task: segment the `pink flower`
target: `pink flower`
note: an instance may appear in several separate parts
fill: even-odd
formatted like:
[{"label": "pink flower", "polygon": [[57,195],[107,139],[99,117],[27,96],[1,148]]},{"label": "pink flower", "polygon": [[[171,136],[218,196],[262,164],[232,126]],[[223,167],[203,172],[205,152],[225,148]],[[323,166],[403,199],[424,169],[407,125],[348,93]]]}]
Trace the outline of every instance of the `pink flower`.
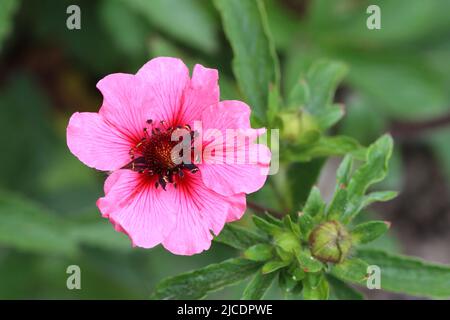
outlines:
[{"label": "pink flower", "polygon": [[[218,71],[197,64],[190,79],[188,69],[180,59],[160,57],[147,62],[135,75],[119,73],[109,75],[98,82],[97,86],[104,96],[103,104],[98,113],[81,112],[73,114],[67,127],[67,143],[71,152],[87,165],[95,169],[112,172],[105,181],[104,189],[105,195],[96,202],[103,217],[109,218],[116,230],[128,234],[134,246],[149,248],[161,243],[168,250],[176,254],[191,255],[209,249],[214,234],[219,234],[225,223],[242,218],[246,208],[246,195],[261,188],[265,182],[269,170],[270,152],[264,145],[256,144],[255,140],[264,130],[250,129],[250,109],[245,103],[238,101],[219,101]],[[176,130],[186,130],[194,140],[189,147],[201,139],[201,162],[177,161],[171,152],[178,141],[172,141],[172,136]],[[225,136],[226,129],[235,129],[250,136],[245,142],[225,141],[223,146],[210,134],[200,134],[191,128],[201,122],[203,132],[213,129]],[[255,162],[236,163],[207,161],[222,152],[235,160],[243,153],[256,158]],[[203,151],[215,145],[217,149],[207,154]]]}]

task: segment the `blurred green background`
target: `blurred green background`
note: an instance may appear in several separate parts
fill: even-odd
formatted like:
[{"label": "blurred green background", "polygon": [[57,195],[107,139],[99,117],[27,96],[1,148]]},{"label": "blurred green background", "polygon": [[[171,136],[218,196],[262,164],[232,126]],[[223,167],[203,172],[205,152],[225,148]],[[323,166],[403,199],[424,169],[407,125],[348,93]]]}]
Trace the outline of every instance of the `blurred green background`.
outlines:
[{"label": "blurred green background", "polygon": [[[102,195],[102,187],[106,174],[87,168],[68,151],[65,140],[65,129],[70,115],[76,111],[97,111],[103,99],[95,87],[96,82],[109,73],[122,72],[133,73],[150,58],[157,56],[178,56],[191,67],[197,63],[220,70],[221,99],[243,99],[235,82],[231,69],[232,52],[223,32],[219,15],[209,0],[101,0],[97,1],[23,0],[0,0],[0,299],[25,298],[147,298],[155,284],[163,278],[236,255],[236,251],[215,243],[210,251],[193,257],[177,257],[159,247],[150,250],[132,249],[125,235],[114,232],[107,219],[102,219],[95,205],[96,199]],[[356,138],[366,145],[388,130],[392,133],[397,144],[386,185],[402,192],[397,200],[372,208],[368,215],[377,215],[394,223],[390,236],[374,244],[389,250],[399,251],[438,262],[450,263],[450,18],[450,0],[398,0],[374,1],[352,0],[266,0],[265,4],[272,35],[282,67],[282,90],[288,92],[302,72],[316,59],[327,58],[345,62],[349,67],[349,73],[334,99],[345,104],[346,118],[332,130]],[[71,264],[80,265],[82,290],[68,290],[66,268]],[[81,8],[81,30],[68,30],[66,7],[75,3]],[[375,3],[381,7],[381,30],[368,30],[366,8]],[[318,184],[325,193],[334,183],[335,159],[329,159]],[[238,298],[242,285],[213,294],[210,298]],[[253,200],[277,208],[270,191],[262,190],[263,197],[254,194]],[[407,297],[368,292],[371,298]],[[267,298],[280,298],[281,294],[274,289]],[[248,216],[240,223],[249,224]]]}]

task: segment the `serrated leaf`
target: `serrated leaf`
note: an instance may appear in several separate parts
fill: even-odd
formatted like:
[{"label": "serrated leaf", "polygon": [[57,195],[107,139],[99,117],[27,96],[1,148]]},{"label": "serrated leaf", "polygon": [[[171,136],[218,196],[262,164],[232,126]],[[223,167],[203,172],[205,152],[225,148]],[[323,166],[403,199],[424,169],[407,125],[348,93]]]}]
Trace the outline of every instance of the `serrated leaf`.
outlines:
[{"label": "serrated leaf", "polygon": [[359,292],[344,282],[328,274],[327,278],[328,282],[329,282],[332,296],[340,300],[363,300],[364,298],[363,294]]},{"label": "serrated leaf", "polygon": [[348,188],[351,195],[362,196],[370,185],[380,181],[384,178],[387,172],[388,164],[393,148],[393,141],[391,135],[384,135],[371,145],[367,151],[367,156],[366,163],[355,172],[349,184]]},{"label": "serrated leaf", "polygon": [[277,274],[275,273],[264,274],[260,272],[257,273],[247,286],[244,291],[241,300],[258,300],[262,299],[267,291],[270,287]]},{"label": "serrated leaf", "polygon": [[268,91],[270,85],[278,86],[279,80],[279,68],[274,46],[271,40],[268,29],[266,18],[266,14],[263,2],[259,0],[253,1],[229,0],[227,1],[215,0],[214,3],[221,16],[225,33],[230,43],[234,53],[233,64],[233,70],[236,78],[254,114],[259,121],[265,123],[268,100]]},{"label": "serrated leaf", "polygon": [[152,299],[199,299],[204,297],[210,292],[215,291],[227,286],[240,282],[256,272],[261,267],[260,263],[241,258],[232,258],[216,264],[212,264],[204,268],[178,275],[174,277],[167,278],[159,283],[156,287],[154,292],[151,296]]},{"label": "serrated leaf", "polygon": [[417,258],[400,255],[391,254],[380,250],[368,249],[361,249],[356,252],[358,257],[365,260],[369,264],[379,266],[381,273],[381,288],[389,291],[406,293],[411,295],[436,298],[450,298],[450,266],[444,265],[434,264]]},{"label": "serrated leaf", "polygon": [[222,243],[239,250],[244,250],[250,247],[259,243],[267,242],[267,238],[266,238],[251,231],[246,228],[231,224],[227,224],[222,230],[220,234],[214,238],[215,243],[216,242]]},{"label": "serrated leaf", "polygon": [[347,208],[341,217],[341,220],[345,223],[347,223],[357,215],[362,208],[363,202],[363,197],[368,187],[377,182],[381,181],[386,176],[388,167],[388,162],[391,156],[393,148],[393,142],[392,137],[388,135],[385,135],[380,138],[367,149],[366,163],[356,170],[348,186],[348,195],[349,199]]},{"label": "serrated leaf", "polygon": [[257,244],[247,249],[244,253],[245,258],[255,261],[265,261],[271,259],[273,256],[273,248],[271,245],[265,244]]},{"label": "serrated leaf", "polygon": [[351,232],[352,242],[355,244],[364,244],[372,241],[378,238],[387,232],[390,226],[390,224],[384,221],[372,221],[357,225],[353,230],[352,228]]},{"label": "serrated leaf", "polygon": [[265,274],[271,273],[285,267],[289,265],[289,262],[285,261],[277,261],[273,260],[275,261],[270,261],[264,264],[263,268],[262,269],[262,273]]},{"label": "serrated leaf", "polygon": [[341,263],[331,266],[331,274],[342,280],[347,281],[358,283],[363,283],[367,278],[367,270],[368,264],[364,261],[360,259],[355,258],[351,258],[345,260]]}]

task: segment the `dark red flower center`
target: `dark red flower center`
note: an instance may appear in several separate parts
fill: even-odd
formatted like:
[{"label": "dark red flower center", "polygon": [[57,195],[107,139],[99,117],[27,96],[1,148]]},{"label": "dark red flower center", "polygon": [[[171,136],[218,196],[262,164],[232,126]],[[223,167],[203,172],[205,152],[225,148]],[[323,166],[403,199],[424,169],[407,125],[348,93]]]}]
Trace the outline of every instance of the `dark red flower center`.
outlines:
[{"label": "dark red flower center", "polygon": [[[188,125],[173,127],[166,127],[164,121],[160,122],[160,127],[155,127],[152,120],[147,120],[148,127],[143,128],[143,137],[134,147],[130,149],[130,155],[131,161],[124,168],[138,172],[147,176],[156,178],[155,185],[157,188],[160,184],[165,191],[167,183],[173,183],[176,188],[176,180],[184,177],[184,169],[194,173],[198,171],[198,167],[192,163],[192,153],[195,134]],[[181,143],[188,143],[187,147],[189,151],[188,161],[184,161],[183,152],[187,149],[182,147]]]}]

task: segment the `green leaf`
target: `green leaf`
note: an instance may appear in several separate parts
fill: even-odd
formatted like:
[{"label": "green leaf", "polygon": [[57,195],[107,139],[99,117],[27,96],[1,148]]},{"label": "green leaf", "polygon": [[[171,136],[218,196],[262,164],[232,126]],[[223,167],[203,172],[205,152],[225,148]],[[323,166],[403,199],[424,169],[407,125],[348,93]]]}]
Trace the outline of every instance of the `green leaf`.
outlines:
[{"label": "green leaf", "polygon": [[353,159],[351,155],[346,155],[340,164],[337,170],[336,175],[337,186],[335,187],[338,189],[342,187],[346,187],[348,184],[350,180],[353,166]]},{"label": "green leaf", "polygon": [[296,286],[299,282],[296,280],[294,280],[293,275],[286,269],[281,270],[278,274],[278,284],[281,290],[285,291],[286,292],[291,292]]},{"label": "green leaf", "polygon": [[344,212],[345,211],[347,206],[348,192],[346,188],[344,187],[339,189],[335,192],[332,200],[327,210],[327,216],[328,220],[335,220],[339,218]]},{"label": "green leaf", "polygon": [[242,296],[242,300],[258,300],[262,299],[267,291],[271,285],[277,274],[275,273],[264,274],[258,271],[255,276],[247,286],[244,291]]},{"label": "green leaf", "polygon": [[317,123],[320,128],[329,128],[336,124],[338,122],[344,117],[345,113],[345,109],[344,105],[340,104],[334,104],[330,107],[329,107],[326,113],[316,118]]},{"label": "green leaf", "polygon": [[266,18],[266,14],[263,1],[259,0],[252,1],[230,0],[227,1],[215,0],[214,3],[221,16],[225,33],[230,43],[234,53],[233,66],[234,74],[256,117],[259,121],[264,123],[266,119],[266,112],[268,104],[268,93],[270,85],[279,86],[279,68],[274,46],[269,35]]},{"label": "green leaf", "polygon": [[4,40],[8,36],[11,31],[13,23],[13,17],[17,9],[19,4],[19,0],[2,0],[2,7],[0,11],[0,53],[2,50],[2,45]]},{"label": "green leaf", "polygon": [[265,244],[257,244],[247,249],[244,253],[245,258],[246,258],[253,261],[265,261],[271,259],[273,256],[273,248],[271,245]]},{"label": "green leaf", "polygon": [[[329,296],[329,286],[327,281],[325,277],[322,275],[319,276],[319,281],[316,285],[311,282],[311,275],[307,275],[307,277],[305,278],[303,290],[303,295],[305,300],[328,300]],[[315,281],[317,280],[312,280]]]},{"label": "green leaf", "polygon": [[320,216],[323,212],[325,205],[324,201],[323,200],[319,189],[315,185],[311,190],[305,205],[303,209],[303,214],[306,215],[313,217],[318,216]]},{"label": "green leaf", "polygon": [[312,256],[309,251],[310,250],[305,250],[307,249],[296,252],[296,257],[300,265],[304,272],[310,273],[314,273],[319,271],[325,266],[318,260],[317,260],[313,257]]},{"label": "green leaf", "polygon": [[366,249],[357,250],[357,256],[370,264],[379,266],[381,271],[381,288],[389,291],[406,293],[411,295],[438,298],[450,298],[450,266],[435,264],[424,261],[420,259],[401,255],[390,254],[380,250]]},{"label": "green leaf", "polygon": [[267,239],[253,232],[248,230],[248,228],[244,228],[236,225],[231,224],[227,224],[222,230],[218,236],[214,238],[215,243],[216,242],[222,243],[239,250],[244,250],[252,246],[262,242],[267,242]]},{"label": "green leaf", "polygon": [[150,1],[142,0],[129,0],[127,1],[121,0],[125,3],[147,18],[150,23],[186,45],[196,48],[208,53],[214,52],[218,46],[216,34],[216,25],[214,17],[208,11],[201,1],[191,0],[185,0],[181,1],[173,0],[154,0]]},{"label": "green leaf", "polygon": [[73,256],[77,251],[77,243],[73,238],[67,235],[68,225],[58,216],[50,213],[43,208],[29,200],[13,194],[0,191],[0,244],[6,247],[10,247],[30,252],[50,254],[60,254],[68,256]]},{"label": "green leaf", "polygon": [[382,180],[386,175],[388,167],[388,161],[392,153],[393,147],[393,141],[391,135],[384,135],[368,148],[366,163],[355,172],[348,187],[350,195],[363,196],[369,186]]},{"label": "green leaf", "polygon": [[364,296],[359,292],[348,285],[344,282],[330,275],[327,275],[327,279],[330,285],[332,295],[339,300],[363,300]]},{"label": "green leaf", "polygon": [[298,218],[298,222],[300,229],[301,236],[303,240],[307,241],[310,233],[318,222],[322,219],[324,212],[325,204],[321,196],[320,191],[315,185],[311,190],[305,205],[302,210],[299,214]]},{"label": "green leaf", "polygon": [[396,197],[399,194],[395,191],[381,191],[377,192],[373,192],[363,197],[362,202],[362,207],[365,207],[375,202],[382,202],[389,201]]},{"label": "green leaf", "polygon": [[294,223],[290,215],[286,215],[283,219],[284,224],[286,228],[292,232],[293,232],[297,239],[299,238],[301,233],[300,228],[298,224]]},{"label": "green leaf", "polygon": [[262,273],[265,274],[271,273],[287,266],[288,264],[289,266],[289,262],[285,261],[277,261],[273,260],[275,261],[270,261],[264,264],[263,268],[262,269]]},{"label": "green leaf", "polygon": [[330,112],[334,113],[334,118],[336,118],[336,112],[340,115],[343,111],[337,111],[337,107],[332,105],[334,94],[338,84],[343,78],[347,72],[347,67],[343,64],[339,62],[323,61],[319,61],[311,66],[307,73],[306,80],[310,89],[310,98],[307,104],[306,109],[312,114],[322,120],[320,121],[322,129],[326,129],[337,120],[329,121],[324,121],[330,116],[326,115]]},{"label": "green leaf", "polygon": [[347,281],[358,283],[363,283],[367,278],[367,272],[368,264],[364,261],[360,259],[355,258],[351,258],[345,260],[341,263],[331,266],[331,274],[342,280]]},{"label": "green leaf", "polygon": [[408,120],[416,120],[438,116],[446,112],[447,106],[447,99],[443,91],[443,84],[438,75],[425,64],[417,66],[425,58],[417,55],[411,55],[407,57],[410,53],[407,49],[390,51],[391,56],[382,57],[376,52],[364,54],[357,53],[346,58],[351,59],[352,67],[349,77],[350,84],[357,90],[365,94],[372,102],[376,103],[377,111],[384,114],[390,118]]},{"label": "green leaf", "polygon": [[390,224],[384,221],[372,221],[357,225],[351,232],[352,242],[355,244],[364,244],[372,241],[378,238],[387,232],[390,226]]},{"label": "green leaf", "polygon": [[309,161],[315,158],[344,155],[348,153],[355,152],[362,147],[360,145],[355,139],[345,136],[335,136],[331,137],[323,136],[320,139],[310,144],[290,146],[290,148],[286,150],[286,156],[288,160],[293,161]]},{"label": "green leaf", "polygon": [[299,109],[305,106],[306,104],[310,99],[310,89],[308,83],[304,80],[306,79],[300,79],[294,86],[290,92],[288,97],[287,104],[288,108],[291,109]]},{"label": "green leaf", "polygon": [[[348,186],[348,205],[346,210],[341,217],[341,219],[344,223],[348,223],[352,219],[358,214],[364,204],[369,202],[370,198],[363,199],[364,194],[369,186],[384,179],[387,173],[389,160],[392,154],[393,146],[393,141],[391,135],[384,135],[371,145],[367,150],[366,163],[356,170]],[[387,193],[388,197],[393,194]],[[381,195],[386,196],[386,193]]]},{"label": "green leaf", "polygon": [[270,235],[275,236],[279,234],[283,231],[282,227],[277,223],[273,223],[266,220],[258,216],[254,215],[252,217],[253,221],[256,226],[256,227]]},{"label": "green leaf", "polygon": [[288,253],[292,253],[300,249],[300,244],[299,235],[289,231],[286,231],[274,236],[274,240],[275,244],[286,252]]},{"label": "green leaf", "polygon": [[216,264],[212,264],[204,268],[178,275],[174,277],[167,278],[159,283],[151,297],[153,299],[199,299],[205,297],[208,293],[239,282],[245,279],[256,272],[260,267],[259,263],[240,258],[232,258]]},{"label": "green leaf", "polygon": [[275,124],[275,120],[281,105],[282,105],[282,99],[279,88],[278,86],[270,85],[269,84],[268,101],[268,105],[267,114],[268,124],[272,126],[272,128]]}]

